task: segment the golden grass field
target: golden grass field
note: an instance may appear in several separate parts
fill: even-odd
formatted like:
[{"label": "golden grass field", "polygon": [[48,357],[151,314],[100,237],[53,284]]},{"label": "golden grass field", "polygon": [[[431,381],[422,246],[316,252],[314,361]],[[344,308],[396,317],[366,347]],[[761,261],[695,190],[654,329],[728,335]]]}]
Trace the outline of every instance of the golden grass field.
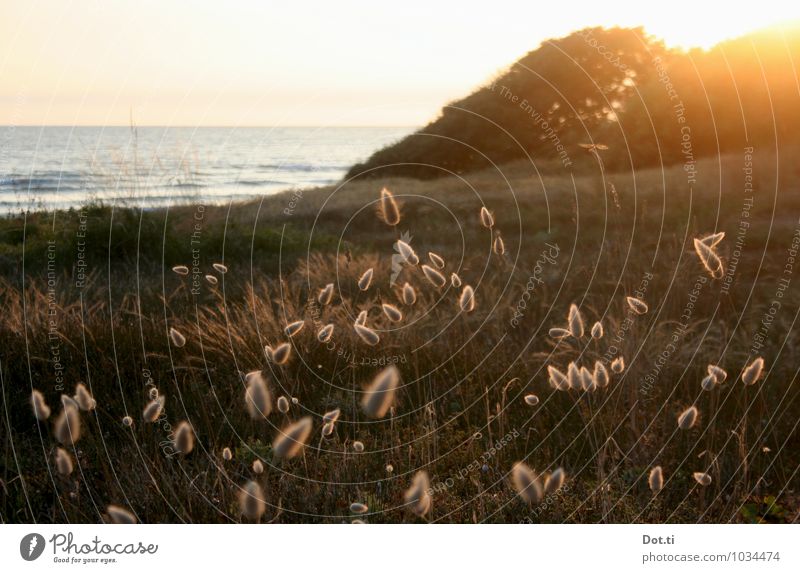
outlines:
[{"label": "golden grass field", "polygon": [[[754,153],[751,189],[745,187],[745,152],[698,162],[698,180],[690,194],[682,166],[603,176],[591,160],[572,177],[518,162],[490,171],[421,182],[408,179],[374,180],[222,206],[187,205],[165,210],[89,207],[82,211],[31,214],[1,222],[0,263],[3,267],[0,371],[3,399],[0,516],[4,522],[94,522],[134,518],[142,522],[550,522],[789,522],[798,520],[798,293],[795,254],[800,238],[800,173],[796,150]],[[607,387],[557,391],[549,384],[548,365],[565,372],[572,361],[591,370],[599,362],[611,372]],[[371,418],[362,403],[366,387],[387,367],[396,366],[400,380],[383,417]],[[716,248],[726,271],[722,279],[711,278],[694,251],[693,240],[722,231],[726,235]],[[293,458],[275,440],[281,430],[310,417],[311,433]],[[260,371],[269,395],[255,416],[247,410],[245,373]],[[380,189],[390,188],[400,205],[401,221],[392,227],[380,219]],[[421,272],[430,251],[443,257],[446,286],[437,289]],[[575,304],[585,324],[584,337],[553,338],[550,328],[568,328],[568,311]],[[463,312],[451,273],[475,289],[475,310]],[[59,401],[81,382],[91,394],[86,412]],[[381,341],[370,347],[352,327],[360,310]],[[401,264],[394,246],[399,238],[411,244],[420,265]],[[269,360],[263,348],[290,342],[291,355],[284,365]],[[38,422],[31,407],[31,391],[40,391],[52,414]],[[764,359],[764,371],[750,386],[739,375],[757,356]],[[711,363],[728,371],[708,392],[701,386]],[[73,442],[58,417],[79,418],[81,439]],[[146,422],[142,413],[156,395],[165,405],[154,422]],[[698,413],[691,427],[679,429],[678,417],[693,405]],[[406,281],[416,289],[415,304],[403,304],[401,288]],[[625,300],[629,295],[647,303],[647,312],[638,315]],[[481,206],[494,213],[494,229],[481,226]],[[332,302],[319,305],[318,292],[332,282]],[[375,269],[368,291],[356,283],[367,268]],[[403,313],[396,323],[380,310],[385,302]],[[290,339],[283,329],[301,319],[305,327]],[[325,414],[337,409],[340,418],[323,432]],[[319,342],[318,331],[334,324],[329,342]],[[601,339],[588,333],[596,321],[604,327]],[[612,361],[623,356],[625,369],[611,373]],[[171,271],[176,264],[189,267],[186,277]]]}]

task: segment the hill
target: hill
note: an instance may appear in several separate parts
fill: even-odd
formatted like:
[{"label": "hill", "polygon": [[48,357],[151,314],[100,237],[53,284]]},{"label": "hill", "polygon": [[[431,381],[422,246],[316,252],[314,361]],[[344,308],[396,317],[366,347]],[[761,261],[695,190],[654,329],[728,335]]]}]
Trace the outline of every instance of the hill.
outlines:
[{"label": "hill", "polygon": [[352,167],[346,178],[404,176],[425,179],[489,168],[515,160],[527,160],[561,172],[571,172],[592,158],[579,147],[580,143],[599,142],[610,148],[602,154],[607,169],[618,170],[683,163],[691,181],[697,159],[750,147],[770,149],[797,142],[800,124],[800,92],[792,55],[800,52],[800,28],[767,29],[720,44],[708,51],[667,49],[663,42],[636,28],[591,28],[543,43],[475,92],[443,107],[438,118],[408,137],[375,153],[365,162]]}]

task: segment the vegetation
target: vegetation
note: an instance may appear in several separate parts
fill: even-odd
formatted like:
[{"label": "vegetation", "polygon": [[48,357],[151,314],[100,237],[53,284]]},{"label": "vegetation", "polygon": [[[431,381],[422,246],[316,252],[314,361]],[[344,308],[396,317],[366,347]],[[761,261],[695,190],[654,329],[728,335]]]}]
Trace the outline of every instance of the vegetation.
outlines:
[{"label": "vegetation", "polygon": [[[800,204],[797,168],[760,148],[749,161],[741,152],[697,163],[697,183],[687,192],[684,167],[606,174],[598,161],[603,151],[569,149],[593,160],[577,176],[541,175],[529,161],[430,181],[393,178],[275,196],[229,208],[197,205],[151,211],[106,209],[33,214],[0,222],[3,273],[0,372],[3,401],[0,516],[4,522],[221,522],[247,520],[282,522],[663,522],[792,521],[798,519],[797,348],[798,291],[794,286]],[[592,390],[555,390],[547,366],[567,372],[569,363],[608,369],[609,385]],[[722,230],[726,236],[712,249],[724,266],[724,278],[712,279],[692,241]],[[364,325],[381,339],[372,347],[352,327],[360,310],[368,313]],[[40,392],[52,415],[40,422],[30,404],[34,389]],[[405,241],[420,259],[418,266],[402,262],[397,240]],[[719,365],[728,375],[703,389],[709,365]],[[743,382],[740,373],[760,355],[764,371],[750,371]],[[742,169],[751,160],[756,185],[747,188]],[[327,323],[335,326],[329,342],[320,343],[317,335]],[[331,302],[321,306],[317,297],[332,282]],[[447,285],[436,288],[437,275],[421,270],[423,264],[445,276]],[[289,339],[284,327],[301,319],[304,326]],[[406,281],[414,288],[416,302],[403,301]],[[306,447],[278,436],[284,427]],[[367,291],[363,287],[367,268],[375,269]],[[474,287],[474,309],[464,291]],[[553,327],[573,334],[550,336]],[[429,250],[445,260],[441,270]]]},{"label": "vegetation", "polygon": [[692,172],[697,159],[737,151],[747,146],[773,150],[798,142],[800,111],[794,56],[800,49],[800,31],[795,27],[779,31],[767,30],[719,44],[710,51],[666,49],[662,42],[638,29],[590,28],[542,44],[472,94],[444,106],[439,117],[412,135],[375,153],[367,162],[352,167],[347,177],[372,178],[401,175],[424,179],[497,167],[510,161],[533,158],[541,170],[582,173],[593,161],[575,151],[579,143],[600,143],[611,148],[604,158],[609,169],[624,170],[682,163]]}]

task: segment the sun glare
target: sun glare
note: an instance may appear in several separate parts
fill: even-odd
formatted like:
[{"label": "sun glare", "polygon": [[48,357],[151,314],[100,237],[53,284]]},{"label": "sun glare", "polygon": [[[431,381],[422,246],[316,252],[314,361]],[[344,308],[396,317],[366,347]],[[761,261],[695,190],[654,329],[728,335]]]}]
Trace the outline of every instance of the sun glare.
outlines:
[{"label": "sun glare", "polygon": [[800,5],[765,0],[745,10],[718,4],[678,0],[659,10],[620,0],[605,2],[572,2],[544,14],[536,3],[493,2],[490,11],[454,9],[451,4],[410,1],[399,11],[394,4],[375,4],[367,10],[358,2],[321,3],[311,12],[291,4],[199,1],[187,15],[185,4],[174,0],[83,5],[46,0],[33,4],[18,2],[5,6],[0,23],[0,98],[12,104],[0,106],[0,124],[127,125],[132,110],[141,123],[157,125],[418,125],[429,121],[443,103],[463,96],[548,39],[562,37],[585,27],[643,27],[671,47],[704,48],[757,29],[800,17]]}]

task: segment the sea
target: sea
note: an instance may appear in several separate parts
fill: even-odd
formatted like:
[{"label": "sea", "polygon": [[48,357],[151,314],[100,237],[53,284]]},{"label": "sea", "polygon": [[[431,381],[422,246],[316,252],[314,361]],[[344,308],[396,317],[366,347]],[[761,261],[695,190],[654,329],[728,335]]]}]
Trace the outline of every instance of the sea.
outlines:
[{"label": "sea", "polygon": [[220,204],[293,189],[306,189],[340,182],[350,166],[369,157],[375,151],[395,142],[414,131],[414,127],[126,127],[0,126],[0,213],[8,215],[27,211],[78,208],[90,203],[151,208],[201,201],[206,204]]}]

